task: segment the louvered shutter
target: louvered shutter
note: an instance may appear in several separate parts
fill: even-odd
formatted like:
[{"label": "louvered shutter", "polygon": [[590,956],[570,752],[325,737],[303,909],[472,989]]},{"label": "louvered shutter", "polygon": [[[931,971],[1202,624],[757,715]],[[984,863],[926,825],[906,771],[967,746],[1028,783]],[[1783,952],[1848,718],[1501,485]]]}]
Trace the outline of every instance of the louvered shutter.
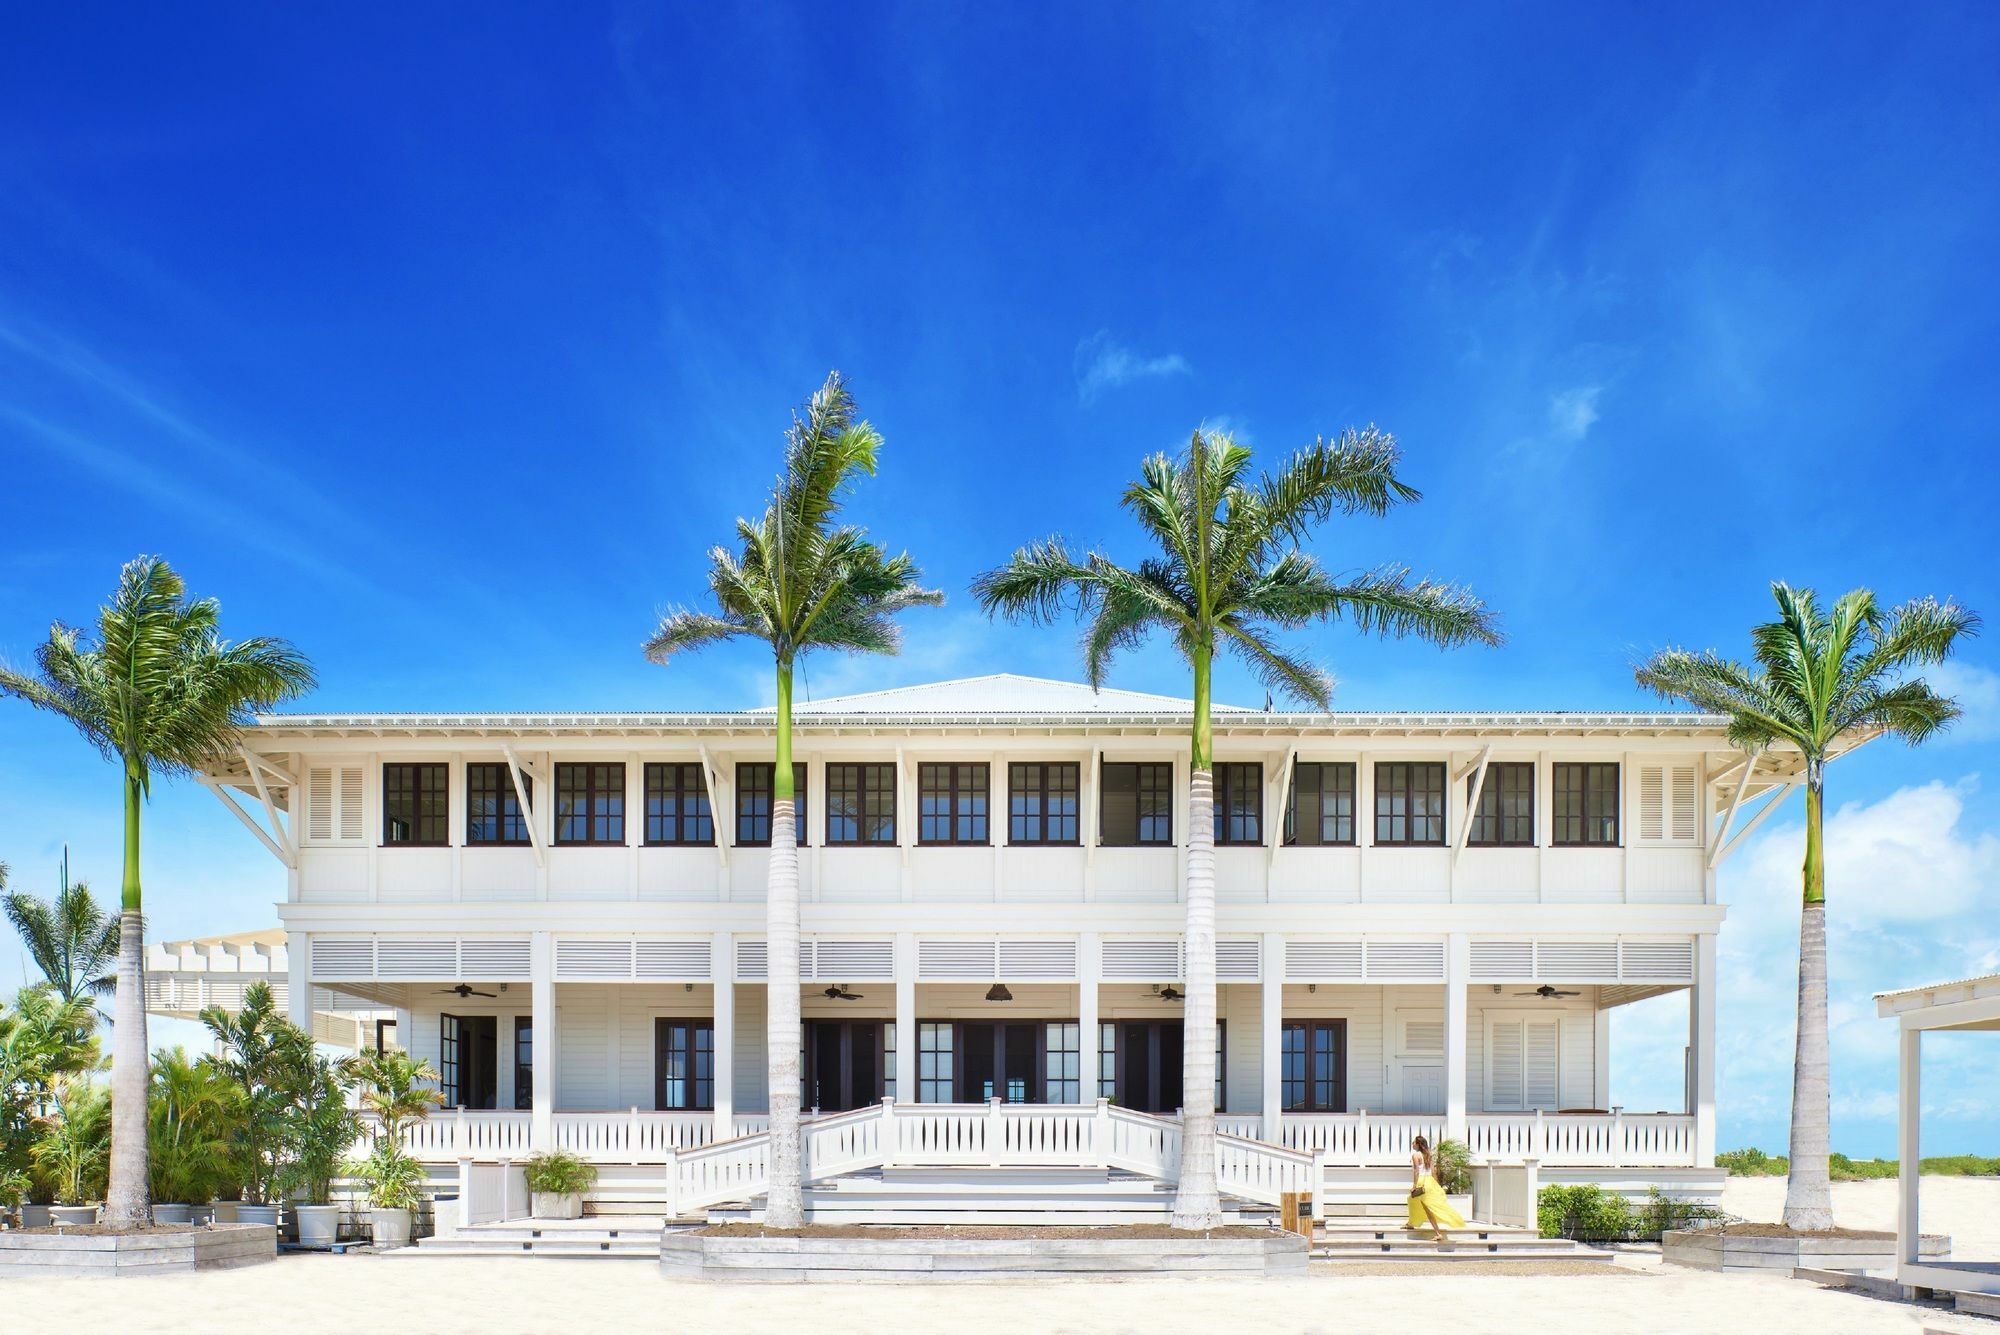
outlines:
[{"label": "louvered shutter", "polygon": [[1538,943],[1536,977],[1546,980],[1564,982],[1615,980],[1618,972],[1618,949],[1616,941],[1559,941],[1543,940]]},{"label": "louvered shutter", "polygon": [[1530,978],[1534,973],[1534,942],[1525,940],[1515,941],[1473,941],[1470,947],[1470,977],[1477,981]]},{"label": "louvered shutter", "polygon": [[633,966],[633,978],[644,981],[697,981],[709,979],[711,972],[711,943],[705,939],[642,939],[636,942]]},{"label": "louvered shutter", "polygon": [[1404,1056],[1427,1056],[1442,1055],[1444,1048],[1444,1024],[1442,1018],[1426,1017],[1406,1017],[1401,1022],[1401,1039],[1400,1054]]},{"label": "louvered shutter", "polygon": [[1495,1111],[1523,1111],[1522,1052],[1524,1022],[1517,1018],[1490,1018],[1488,1089],[1488,1107]]},{"label": "louvered shutter", "polygon": [[864,941],[856,940],[819,940],[813,943],[813,970],[810,976],[820,980],[839,981],[862,979],[892,979],[894,975],[894,942],[889,940]]},{"label": "louvered shutter", "polygon": [[1669,827],[1672,839],[1678,842],[1690,843],[1695,841],[1698,829],[1697,810],[1697,795],[1698,791],[1697,772],[1694,766],[1673,766],[1671,773],[1672,818]]},{"label": "louvered shutter", "polygon": [[1341,980],[1359,980],[1362,976],[1362,945],[1358,940],[1340,941],[1310,941],[1290,940],[1285,943],[1285,975],[1288,980],[1306,982]]},{"label": "louvered shutter", "polygon": [[359,766],[340,768],[340,805],[339,838],[345,842],[359,842],[364,838],[363,817],[363,772]]},{"label": "louvered shutter", "polygon": [[1077,946],[1074,940],[1002,940],[998,946],[998,971],[1001,979],[1024,981],[1070,981],[1077,977]]},{"label": "louvered shutter", "polygon": [[308,771],[308,808],[306,830],[308,840],[324,842],[332,840],[335,827],[335,784],[333,770],[327,767],[314,767]]},{"label": "louvered shutter", "polygon": [[929,981],[995,981],[998,977],[996,943],[992,941],[937,938],[918,940],[918,978]]},{"label": "louvered shutter", "polygon": [[1665,779],[1663,766],[1647,765],[1639,767],[1639,838],[1644,841],[1658,841],[1664,838],[1665,824],[1664,817]]},{"label": "louvered shutter", "polygon": [[1524,1071],[1523,1080],[1526,1107],[1549,1110],[1559,1105],[1559,1081],[1560,1017],[1524,1020]]},{"label": "louvered shutter", "polygon": [[737,940],[736,944],[736,978],[745,981],[765,981],[768,976],[768,942],[761,940]]},{"label": "louvered shutter", "polygon": [[1694,947],[1692,941],[1643,941],[1627,940],[1621,943],[1621,979],[1636,982],[1688,982],[1693,980],[1694,966]]},{"label": "louvered shutter", "polygon": [[1367,977],[1374,980],[1425,981],[1442,980],[1444,973],[1444,944],[1440,942],[1387,942],[1370,940],[1366,943],[1365,954]]},{"label": "louvered shutter", "polygon": [[1221,939],[1216,942],[1216,977],[1220,982],[1254,982],[1260,978],[1261,941],[1255,938],[1242,939]]},{"label": "louvered shutter", "polygon": [[1180,942],[1176,939],[1138,940],[1129,939],[1112,939],[1103,941],[1103,978],[1108,981],[1162,982],[1178,979],[1182,976]]}]

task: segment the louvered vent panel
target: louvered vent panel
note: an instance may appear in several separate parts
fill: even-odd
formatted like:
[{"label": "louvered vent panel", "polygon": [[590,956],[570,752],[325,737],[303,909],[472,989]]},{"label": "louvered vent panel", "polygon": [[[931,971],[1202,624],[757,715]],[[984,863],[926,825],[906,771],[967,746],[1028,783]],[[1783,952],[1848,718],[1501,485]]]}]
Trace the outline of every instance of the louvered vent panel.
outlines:
[{"label": "louvered vent panel", "polygon": [[1697,836],[1697,770],[1691,766],[1674,766],[1671,773],[1672,817],[1670,826],[1672,839],[1681,842],[1693,842]]},{"label": "louvered vent panel", "polygon": [[1664,837],[1664,771],[1662,767],[1648,765],[1639,768],[1639,839],[1657,841]]},{"label": "louvered vent panel", "polygon": [[1627,941],[1621,943],[1621,977],[1628,981],[1651,982],[1691,982],[1694,974],[1694,947],[1691,941]]},{"label": "louvered vent panel", "polygon": [[1182,977],[1180,943],[1175,939],[1137,940],[1106,939],[1102,944],[1103,964],[1102,976],[1105,980],[1150,982],[1174,980]]},{"label": "louvered vent panel", "polygon": [[895,972],[894,941],[820,940],[815,943],[816,962],[813,977],[823,980],[838,981],[861,979],[893,979]]},{"label": "louvered vent panel", "polygon": [[1285,975],[1288,980],[1307,981],[1359,979],[1363,976],[1362,944],[1358,941],[1294,941],[1285,944]]},{"label": "louvered vent panel", "polygon": [[768,944],[764,941],[738,940],[736,944],[736,976],[739,980],[752,981],[762,981],[768,978]]},{"label": "louvered vent panel", "polygon": [[1216,945],[1216,974],[1219,982],[1239,982],[1256,981],[1260,978],[1261,940],[1253,939],[1219,939]]},{"label": "louvered vent panel", "polygon": [[1444,1029],[1443,1020],[1405,1020],[1403,1028],[1403,1055],[1416,1056],[1442,1054],[1444,1046]]},{"label": "louvered vent panel", "polygon": [[307,838],[314,841],[332,841],[335,825],[334,798],[335,788],[332,768],[316,767],[308,771],[308,803]]},{"label": "louvered vent panel", "polygon": [[1473,941],[1470,947],[1470,977],[1475,980],[1522,978],[1532,977],[1534,972],[1534,942],[1524,941]]},{"label": "louvered vent panel", "polygon": [[346,939],[313,937],[311,941],[311,970],[314,978],[327,980],[368,979],[374,978],[374,943],[368,938]]},{"label": "louvered vent panel", "polygon": [[363,839],[363,770],[359,767],[342,767],[339,773],[340,799],[339,836],[341,840],[357,842]]},{"label": "louvered vent panel", "polygon": [[1536,976],[1542,979],[1564,981],[1615,980],[1617,976],[1618,953],[1616,942],[1556,941],[1544,940],[1538,942]]},{"label": "louvered vent panel", "polygon": [[999,974],[1004,979],[1012,981],[1071,981],[1077,977],[1077,943],[1072,940],[1004,940],[999,943]]},{"label": "louvered vent panel", "polygon": [[527,979],[531,972],[529,943],[525,940],[463,939],[460,943],[460,960],[463,976],[469,979],[508,981]]},{"label": "louvered vent panel", "polygon": [[614,940],[579,938],[558,939],[556,946],[556,978],[563,981],[610,980],[629,980],[632,976],[633,943],[629,940]]},{"label": "louvered vent panel", "polygon": [[1518,1019],[1495,1019],[1490,1022],[1490,1047],[1492,1068],[1489,1077],[1493,1109],[1500,1111],[1523,1109],[1522,1061],[1523,1022]]},{"label": "louvered vent panel", "polygon": [[640,939],[635,946],[634,977],[640,980],[702,981],[711,977],[711,943],[703,938],[688,939]]},{"label": "louvered vent panel", "polygon": [[936,981],[992,981],[998,978],[997,943],[991,940],[944,939],[919,939],[918,944],[918,975],[920,979]]},{"label": "louvered vent panel", "polygon": [[1550,1109],[1558,1105],[1559,1047],[1559,1022],[1554,1019],[1525,1021],[1524,1030],[1525,1051],[1524,1078],[1527,1107]]},{"label": "louvered vent panel", "polygon": [[1366,974],[1372,980],[1442,980],[1444,973],[1444,942],[1381,942],[1371,941],[1366,943]]},{"label": "louvered vent panel", "polygon": [[457,941],[451,938],[398,938],[384,937],[377,940],[377,976],[382,979],[440,980],[458,978]]}]

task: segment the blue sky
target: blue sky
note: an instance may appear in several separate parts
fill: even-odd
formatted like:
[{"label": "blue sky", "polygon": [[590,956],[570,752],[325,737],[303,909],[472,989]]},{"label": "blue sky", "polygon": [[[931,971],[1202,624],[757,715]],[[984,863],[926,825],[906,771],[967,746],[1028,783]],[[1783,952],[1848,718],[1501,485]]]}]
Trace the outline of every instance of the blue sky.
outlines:
[{"label": "blue sky", "polygon": [[[1325,629],[1300,637],[1338,674],[1341,706],[1540,708],[1638,705],[1630,662],[1669,641],[1741,651],[1771,580],[1952,597],[2000,615],[1990,496],[1999,350],[1999,17],[1973,5],[1878,13],[1773,7],[1461,6],[1429,12],[1158,5],[1142,25],[1113,7],[743,6],[726,13],[577,5],[463,21],[406,9],[220,11],[22,12],[0,58],[0,656],[24,661],[52,617],[85,620],[133,553],[163,552],[224,605],[229,630],[294,638],[321,670],[313,708],[627,708],[761,703],[768,674],[748,652],[659,670],[636,649],[663,605],[699,593],[702,553],[768,484],[787,410],[837,365],[887,439],[883,470],[854,510],[953,597],[912,622],[901,661],[814,666],[813,692],[996,670],[1073,675],[1074,633],[989,627],[963,594],[971,574],[1050,530],[1134,552],[1114,497],[1139,460],[1208,421],[1274,454],[1354,423],[1394,430],[1425,502],[1385,521],[1336,525],[1317,549],[1340,569],[1396,560],[1473,585],[1505,618],[1507,648],[1446,654]],[[1833,771],[1836,1145],[1864,1153],[1891,1146],[1889,1030],[1866,1015],[1872,989],[2000,965],[1994,905],[2000,650],[1981,640],[1948,675],[1971,711],[1957,737],[1915,753],[1874,745]],[[1723,1141],[1782,1142],[1799,829],[1792,810],[1725,873]],[[21,884],[53,886],[60,845],[107,892],[117,881],[115,776],[57,724],[0,705],[0,852]],[[206,793],[174,787],[152,805],[147,867],[155,930],[178,936],[270,922],[279,869]],[[1674,1098],[1684,1018],[1652,1007],[1621,1018],[1614,1094],[1635,1108]],[[1991,1053],[1939,1051],[1930,1145],[1990,1151]],[[1126,659],[1116,684],[1175,691],[1182,669],[1157,651]],[[1221,692],[1253,704],[1261,694],[1231,670]],[[0,987],[19,977],[17,952],[0,948]]]}]

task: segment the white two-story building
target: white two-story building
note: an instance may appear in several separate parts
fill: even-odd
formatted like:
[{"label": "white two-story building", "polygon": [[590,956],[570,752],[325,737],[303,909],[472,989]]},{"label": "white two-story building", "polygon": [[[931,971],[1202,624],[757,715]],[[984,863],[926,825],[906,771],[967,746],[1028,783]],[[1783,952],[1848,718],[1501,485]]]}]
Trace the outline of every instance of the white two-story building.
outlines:
[{"label": "white two-story building", "polygon": [[[1744,800],[1768,793],[1760,820],[1798,780],[1793,757],[1744,758],[1713,717],[1683,713],[1304,713],[1217,708],[1218,1104],[1227,1134],[1307,1156],[1329,1194],[1395,1181],[1415,1133],[1461,1139],[1480,1157],[1538,1159],[1542,1177],[1703,1194],[1715,1188],[1716,864],[1751,826]],[[662,1165],[760,1132],[767,1103],[764,901],[772,790],[770,711],[729,713],[267,716],[233,762],[207,779],[286,866],[283,943],[253,947],[303,1023],[317,1010],[367,1014],[359,1041],[397,1043],[438,1065],[448,1105],[411,1143],[437,1163],[568,1147],[600,1161],[605,1197],[645,1198]],[[1182,1078],[1181,954],[1190,707],[1177,699],[1003,675],[803,703],[795,716],[801,819],[804,1105],[824,1116],[892,1101],[900,1111],[967,1109],[966,1118],[1175,1113]],[[1688,997],[1683,1100],[1663,1109],[1613,1106],[1610,1015],[1615,1008],[1674,991]],[[155,1005],[217,967],[217,952],[175,946],[152,953]]]}]

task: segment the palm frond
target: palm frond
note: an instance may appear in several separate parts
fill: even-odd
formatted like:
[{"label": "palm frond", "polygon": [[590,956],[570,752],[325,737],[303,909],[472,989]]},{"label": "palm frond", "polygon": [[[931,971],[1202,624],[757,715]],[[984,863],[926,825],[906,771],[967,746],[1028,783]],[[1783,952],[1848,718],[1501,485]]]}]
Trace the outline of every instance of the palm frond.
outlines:
[{"label": "palm frond", "polygon": [[1679,700],[1703,711],[1728,716],[1730,742],[1747,751],[1761,751],[1777,740],[1790,740],[1802,746],[1810,744],[1810,719],[1790,715],[1768,677],[1711,652],[1670,649],[1661,651],[1634,670],[1638,684],[1665,699]]},{"label": "palm frond", "polygon": [[1303,700],[1322,710],[1330,706],[1334,683],[1331,677],[1315,665],[1298,656],[1286,653],[1268,636],[1255,628],[1226,622],[1221,629],[1231,647],[1260,683],[1273,692]]},{"label": "palm frond", "polygon": [[1342,582],[1333,582],[1328,592],[1329,608],[1320,619],[1348,618],[1362,632],[1393,638],[1416,637],[1446,648],[1472,643],[1498,645],[1503,642],[1494,614],[1465,587],[1416,578],[1406,566],[1382,566]]},{"label": "palm frond", "polygon": [[649,661],[664,665],[676,655],[752,634],[754,630],[739,621],[677,607],[667,612],[652,635],[644,642],[643,651]]},{"label": "palm frond", "polygon": [[1266,522],[1295,541],[1303,541],[1311,524],[1322,521],[1333,513],[1382,515],[1398,504],[1420,500],[1421,493],[1395,476],[1401,453],[1393,436],[1372,426],[1360,430],[1348,429],[1332,442],[1320,437],[1312,445],[1294,455],[1279,471],[1265,479],[1260,489]]},{"label": "palm frond", "polygon": [[1943,730],[1962,715],[1962,709],[1955,701],[1938,693],[1921,679],[1912,679],[1881,690],[1871,689],[1852,701],[1841,721],[1843,730],[1877,728],[1915,745]]},{"label": "palm frond", "polygon": [[1018,549],[1005,564],[976,576],[970,588],[980,608],[989,615],[1040,624],[1047,624],[1068,609],[1082,613],[1092,605],[1101,590],[1088,559],[1083,563],[1072,557],[1062,539],[1053,537]]}]

